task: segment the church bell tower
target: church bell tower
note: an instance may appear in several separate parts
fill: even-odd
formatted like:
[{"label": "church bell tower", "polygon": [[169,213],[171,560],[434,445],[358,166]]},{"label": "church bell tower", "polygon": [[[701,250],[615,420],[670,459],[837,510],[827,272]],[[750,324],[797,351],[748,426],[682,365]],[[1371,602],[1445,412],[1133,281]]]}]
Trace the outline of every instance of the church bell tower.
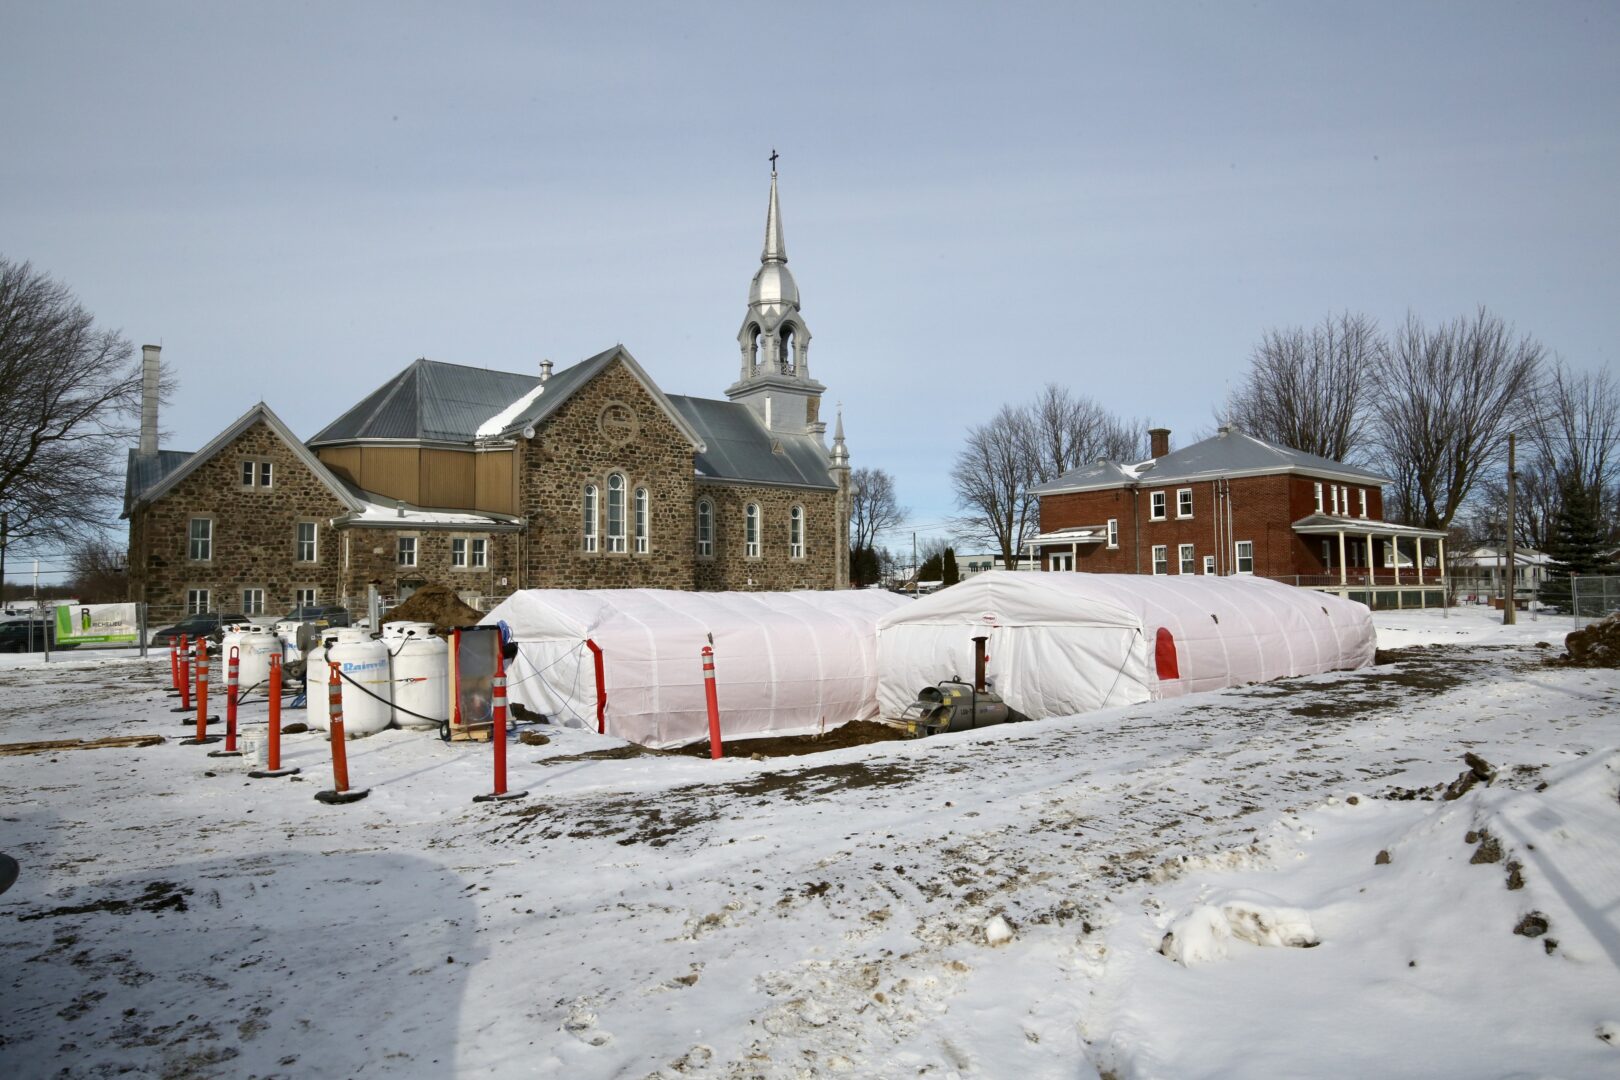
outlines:
[{"label": "church bell tower", "polygon": [[738,337],[741,359],[740,379],[725,391],[728,399],[749,405],[771,432],[823,435],[827,426],[819,417],[820,399],[826,387],[810,378],[808,357],[811,335],[800,311],[800,295],[788,266],[777,193],[776,155],[773,150],[770,193],[761,266],[752,279],[747,309]]}]

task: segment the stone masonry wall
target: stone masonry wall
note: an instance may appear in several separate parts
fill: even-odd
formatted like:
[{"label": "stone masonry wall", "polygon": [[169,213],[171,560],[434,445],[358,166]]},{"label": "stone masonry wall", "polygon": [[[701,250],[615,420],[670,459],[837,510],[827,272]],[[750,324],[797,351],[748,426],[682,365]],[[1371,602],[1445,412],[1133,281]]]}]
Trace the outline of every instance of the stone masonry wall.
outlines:
[{"label": "stone masonry wall", "polygon": [[[344,505],[267,424],[260,420],[154,504],[136,511],[131,520],[131,597],[148,601],[152,626],[167,625],[183,613],[188,589],[211,589],[211,609],[227,613],[241,612],[243,588],[264,589],[266,615],[282,615],[292,606],[295,587],[316,587],[321,602],[332,602],[338,586],[339,542],[328,521],[345,510]],[[213,522],[211,559],[197,562],[189,558],[189,520],[204,516]],[[244,487],[240,481],[243,460],[270,461],[274,467],[271,487]],[[313,563],[296,560],[296,522],[316,522],[317,558]]]},{"label": "stone masonry wall", "polygon": [[[625,366],[616,359],[567,399],[520,451],[519,505],[528,522],[523,587],[607,588],[624,587],[690,589],[694,587],[693,498],[693,446]],[[625,476],[626,552],[607,552],[607,477],[614,471]],[[649,490],[649,551],[640,554],[634,551],[634,489],[640,485]],[[583,546],[584,487],[593,482],[598,490],[598,549],[588,553]]]},{"label": "stone masonry wall", "polygon": [[[396,600],[406,591],[428,583],[443,584],[459,593],[502,598],[515,588],[518,564],[518,537],[514,532],[465,531],[404,527],[351,526],[341,531],[348,544],[348,563],[342,577],[351,605],[363,604],[368,586],[375,583],[383,596]],[[452,539],[468,539],[468,562],[471,563],[471,540],[481,538],[488,541],[488,567],[480,568],[452,566]],[[403,536],[416,538],[416,565],[402,566],[398,561],[398,538]]]},{"label": "stone masonry wall", "polygon": [[[714,502],[714,555],[697,560],[697,588],[705,590],[773,590],[828,589],[835,587],[839,535],[836,513],[836,492],[753,485],[700,483],[697,496]],[[789,513],[795,503],[804,507],[806,522],[804,559],[789,558]],[[745,557],[745,506],[752,501],[761,507],[760,557]],[[695,551],[695,499],[689,525],[690,542]]]}]

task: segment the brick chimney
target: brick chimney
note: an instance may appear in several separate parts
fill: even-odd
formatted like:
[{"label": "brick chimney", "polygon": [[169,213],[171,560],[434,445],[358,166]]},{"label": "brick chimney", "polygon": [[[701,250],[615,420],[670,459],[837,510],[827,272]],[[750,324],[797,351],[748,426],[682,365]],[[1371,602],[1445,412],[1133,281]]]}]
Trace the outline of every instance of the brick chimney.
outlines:
[{"label": "brick chimney", "polygon": [[1170,451],[1169,447],[1170,429],[1164,428],[1152,428],[1147,431],[1150,438],[1150,456],[1155,459],[1167,455]]},{"label": "brick chimney", "polygon": [[141,420],[138,452],[144,455],[156,454],[158,448],[158,412],[161,365],[160,360],[161,347],[156,345],[143,345],[142,350],[143,368],[142,373]]}]

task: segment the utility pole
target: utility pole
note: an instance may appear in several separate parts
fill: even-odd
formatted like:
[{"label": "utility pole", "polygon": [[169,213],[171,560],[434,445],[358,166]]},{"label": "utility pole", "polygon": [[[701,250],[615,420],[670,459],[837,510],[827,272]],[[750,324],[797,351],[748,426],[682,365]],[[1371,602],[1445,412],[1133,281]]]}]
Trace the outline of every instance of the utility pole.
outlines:
[{"label": "utility pole", "polygon": [[917,543],[915,530],[912,535],[913,545],[913,559],[912,568],[913,590],[913,599],[917,598],[920,572],[917,555]]},{"label": "utility pole", "polygon": [[1511,431],[1508,435],[1508,445],[1506,554],[1505,558],[1507,581],[1503,623],[1507,625],[1516,625],[1516,555],[1515,538],[1516,454],[1516,434]]}]

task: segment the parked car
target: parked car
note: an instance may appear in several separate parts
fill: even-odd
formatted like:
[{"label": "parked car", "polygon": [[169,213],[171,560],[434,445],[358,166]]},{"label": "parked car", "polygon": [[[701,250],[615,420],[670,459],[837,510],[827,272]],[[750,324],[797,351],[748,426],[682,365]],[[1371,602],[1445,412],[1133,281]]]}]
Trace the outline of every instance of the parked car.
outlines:
[{"label": "parked car", "polygon": [[209,612],[189,615],[176,624],[156,632],[151,639],[151,645],[165,647],[174,645],[182,634],[193,640],[201,635],[217,640],[222,634],[224,626],[249,621],[247,616],[241,613],[222,613]]},{"label": "parked car", "polygon": [[297,608],[275,621],[276,626],[285,623],[313,623],[320,627],[346,627],[352,624],[349,611],[341,605],[311,605]]},{"label": "parked car", "polygon": [[77,643],[71,643],[60,646],[56,645],[54,621],[22,618],[0,622],[0,652],[44,651],[48,640],[51,648],[75,648]]}]

